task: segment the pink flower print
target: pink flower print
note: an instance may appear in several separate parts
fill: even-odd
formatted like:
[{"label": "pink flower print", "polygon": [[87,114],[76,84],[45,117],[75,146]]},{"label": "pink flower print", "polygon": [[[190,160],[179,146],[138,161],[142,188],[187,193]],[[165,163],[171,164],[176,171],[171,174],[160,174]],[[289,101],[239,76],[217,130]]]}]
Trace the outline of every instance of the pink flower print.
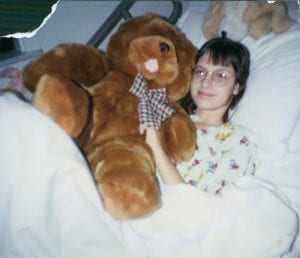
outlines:
[{"label": "pink flower print", "polygon": [[215,195],[220,195],[220,193],[222,189],[223,188],[220,188],[215,191]]},{"label": "pink flower print", "polygon": [[240,168],[238,167],[240,167],[234,159],[231,159],[229,162],[229,168],[233,170],[236,170]]},{"label": "pink flower print", "polygon": [[22,77],[22,73],[17,68],[13,67],[6,67],[8,68],[4,68],[1,72],[0,70],[0,78],[17,79],[21,78]]},{"label": "pink flower print", "polygon": [[195,159],[192,164],[192,166],[196,166],[200,164],[200,160],[199,159]]},{"label": "pink flower print", "polygon": [[245,136],[240,140],[240,144],[243,145],[244,143],[247,147],[249,143],[249,142],[248,138]]},{"label": "pink flower print", "polygon": [[226,185],[227,184],[225,180],[223,180],[219,183],[220,185],[220,186],[215,192],[216,195],[220,195],[222,190]]},{"label": "pink flower print", "polygon": [[201,129],[202,134],[206,135],[208,132],[208,130],[206,129]]},{"label": "pink flower print", "polygon": [[24,95],[29,98],[30,98],[31,94],[29,90],[28,89],[24,87],[23,82],[22,74],[21,71],[14,67],[7,67],[0,71],[0,78],[6,78],[10,80],[6,88],[12,90],[16,91],[23,94]]},{"label": "pink flower print", "polygon": [[192,179],[187,182],[187,183],[193,186],[196,186],[197,185],[197,181],[196,180],[192,180]]}]

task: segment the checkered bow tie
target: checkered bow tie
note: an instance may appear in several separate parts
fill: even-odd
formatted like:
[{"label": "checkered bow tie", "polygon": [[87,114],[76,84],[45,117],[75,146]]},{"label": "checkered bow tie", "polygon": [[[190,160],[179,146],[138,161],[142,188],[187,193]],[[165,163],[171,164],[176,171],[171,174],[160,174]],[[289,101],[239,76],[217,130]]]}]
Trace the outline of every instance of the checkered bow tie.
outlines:
[{"label": "checkered bow tie", "polygon": [[167,105],[168,104],[167,93],[165,88],[157,89],[148,89],[146,80],[144,78],[139,72],[135,78],[133,83],[129,91],[139,99],[138,109],[139,119],[140,123],[145,125],[148,127],[153,128],[157,130],[160,128],[160,122],[165,120],[171,116],[176,113],[175,110]]}]

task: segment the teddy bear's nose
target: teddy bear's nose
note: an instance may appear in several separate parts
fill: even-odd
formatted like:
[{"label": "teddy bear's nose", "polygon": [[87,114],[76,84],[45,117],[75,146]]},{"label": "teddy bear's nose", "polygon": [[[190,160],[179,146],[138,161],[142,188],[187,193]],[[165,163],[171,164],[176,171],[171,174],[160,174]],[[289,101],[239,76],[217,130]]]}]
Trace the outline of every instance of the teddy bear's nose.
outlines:
[{"label": "teddy bear's nose", "polygon": [[160,42],[160,50],[163,54],[163,52],[168,52],[170,49],[169,45],[166,43],[162,42],[161,44]]}]

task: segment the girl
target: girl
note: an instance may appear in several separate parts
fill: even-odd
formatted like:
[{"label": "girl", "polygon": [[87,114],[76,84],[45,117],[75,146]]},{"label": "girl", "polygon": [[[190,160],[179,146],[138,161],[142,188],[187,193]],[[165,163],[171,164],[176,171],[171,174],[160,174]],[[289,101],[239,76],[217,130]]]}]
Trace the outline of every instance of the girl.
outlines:
[{"label": "girl", "polygon": [[248,50],[245,46],[238,42],[233,41],[223,36],[207,41],[198,52],[196,68],[193,75],[189,94],[191,102],[187,108],[197,129],[197,137],[196,150],[191,160],[177,164],[172,162],[163,150],[159,140],[158,134],[154,129],[146,128],[146,141],[151,147],[153,151],[159,173],[163,181],[168,184],[188,183],[213,194],[220,194],[226,185],[233,182],[243,175],[253,175],[255,171],[256,148],[253,142],[249,138],[245,130],[229,122],[229,110],[235,107],[243,95],[249,73],[250,63],[250,55]]}]

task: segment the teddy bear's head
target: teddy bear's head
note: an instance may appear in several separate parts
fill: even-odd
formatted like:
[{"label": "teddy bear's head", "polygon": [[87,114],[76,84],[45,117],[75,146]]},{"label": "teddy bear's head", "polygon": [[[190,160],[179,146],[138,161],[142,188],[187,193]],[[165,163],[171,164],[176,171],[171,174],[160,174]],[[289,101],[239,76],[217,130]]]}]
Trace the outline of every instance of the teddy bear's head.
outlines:
[{"label": "teddy bear's head", "polygon": [[281,33],[288,30],[295,22],[289,17],[287,10],[287,0],[268,1],[266,0],[253,0],[251,1],[211,1],[209,6],[205,13],[202,25],[202,29],[204,36],[208,39],[218,36],[220,36],[222,31],[226,31],[228,36],[232,39],[236,40],[240,40],[249,35],[255,39],[258,39],[271,32],[277,33]]},{"label": "teddy bear's head", "polygon": [[139,71],[148,81],[149,88],[159,88],[163,87],[167,88],[169,101],[176,101],[184,97],[188,90],[195,63],[196,49],[188,39],[173,25],[164,20],[160,16],[153,14],[147,14],[127,21],[120,26],[118,30],[111,38],[108,44],[107,51],[107,56],[115,68],[130,75],[135,76]]}]

